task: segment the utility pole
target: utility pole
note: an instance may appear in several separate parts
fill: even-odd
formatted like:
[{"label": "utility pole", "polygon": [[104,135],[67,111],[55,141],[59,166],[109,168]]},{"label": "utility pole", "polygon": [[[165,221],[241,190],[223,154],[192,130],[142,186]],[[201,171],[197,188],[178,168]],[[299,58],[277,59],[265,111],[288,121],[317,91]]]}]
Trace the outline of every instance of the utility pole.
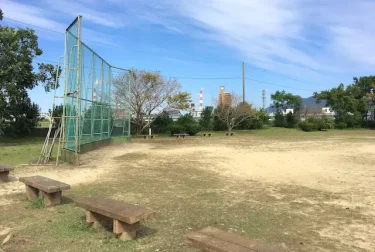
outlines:
[{"label": "utility pole", "polygon": [[243,103],[245,103],[245,64],[246,63],[242,62],[242,77],[243,93]]},{"label": "utility pole", "polygon": [[263,110],[265,110],[266,104],[266,90],[264,89],[262,89],[262,106]]}]

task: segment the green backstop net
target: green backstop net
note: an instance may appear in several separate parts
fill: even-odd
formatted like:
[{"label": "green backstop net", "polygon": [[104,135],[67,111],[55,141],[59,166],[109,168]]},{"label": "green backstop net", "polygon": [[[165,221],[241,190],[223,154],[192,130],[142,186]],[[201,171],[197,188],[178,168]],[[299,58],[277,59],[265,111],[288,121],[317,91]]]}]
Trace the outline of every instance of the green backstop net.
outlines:
[{"label": "green backstop net", "polygon": [[127,70],[111,66],[93,50],[80,40],[81,34],[81,17],[78,17],[66,31],[65,62],[65,82],[64,99],[65,113],[63,116],[64,138],[64,148],[70,150],[79,152],[82,145],[93,142],[108,139],[114,136],[119,136],[130,137],[130,85],[128,88],[128,96],[121,96],[121,103],[113,90],[113,82],[116,78],[125,74]]}]

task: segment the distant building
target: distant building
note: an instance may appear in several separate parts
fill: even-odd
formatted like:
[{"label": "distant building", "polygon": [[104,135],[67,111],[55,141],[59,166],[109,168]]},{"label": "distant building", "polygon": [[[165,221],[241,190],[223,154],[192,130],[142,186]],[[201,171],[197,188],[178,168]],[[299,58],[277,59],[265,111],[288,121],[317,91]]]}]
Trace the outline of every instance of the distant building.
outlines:
[{"label": "distant building", "polygon": [[219,105],[227,105],[231,106],[232,104],[232,95],[230,93],[226,93],[225,90],[224,86],[222,86],[220,87],[219,100]]},{"label": "distant building", "polygon": [[168,115],[173,121],[177,121],[178,119],[181,115],[181,114],[180,110],[176,109],[168,109],[164,111],[168,114]]}]

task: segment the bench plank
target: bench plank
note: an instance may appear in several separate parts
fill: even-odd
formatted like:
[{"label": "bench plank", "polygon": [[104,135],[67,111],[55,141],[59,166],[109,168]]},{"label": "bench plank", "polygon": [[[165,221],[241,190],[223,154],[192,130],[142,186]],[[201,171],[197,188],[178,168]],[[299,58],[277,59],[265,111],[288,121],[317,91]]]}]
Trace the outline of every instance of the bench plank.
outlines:
[{"label": "bench plank", "polygon": [[208,227],[195,233],[189,234],[186,237],[189,243],[196,246],[200,248],[209,249],[216,251],[225,252],[233,251],[240,252],[278,252],[285,251],[284,249],[277,247],[265,244],[258,241],[249,239],[249,238],[210,227]]},{"label": "bench plank", "polygon": [[77,205],[89,211],[96,213],[121,221],[125,222],[129,224],[133,224],[142,220],[150,219],[154,217],[155,213],[153,210],[143,207],[111,199],[99,197],[89,197],[85,198],[81,198],[75,201]]},{"label": "bench plank", "polygon": [[19,178],[19,181],[24,183],[29,186],[36,188],[44,192],[49,193],[53,193],[61,191],[70,189],[70,185],[48,178],[41,176],[32,176],[30,177],[23,177]]}]

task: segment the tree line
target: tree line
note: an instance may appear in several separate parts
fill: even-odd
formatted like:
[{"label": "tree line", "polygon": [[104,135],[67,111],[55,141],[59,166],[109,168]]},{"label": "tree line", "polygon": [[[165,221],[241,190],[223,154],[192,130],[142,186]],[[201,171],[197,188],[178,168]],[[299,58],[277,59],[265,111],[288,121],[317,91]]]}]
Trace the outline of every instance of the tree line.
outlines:
[{"label": "tree line", "polygon": [[[301,97],[284,91],[278,91],[271,95],[272,103],[272,107],[276,109],[273,125],[277,127],[285,127],[292,128],[297,126],[306,131],[324,130],[334,128],[343,129],[348,128],[375,127],[374,117],[375,103],[375,76],[365,76],[359,78],[353,77],[353,83],[346,86],[342,83],[336,87],[331,89],[318,92],[314,92],[313,96],[316,100],[317,104],[323,104],[317,109],[312,106],[303,106]],[[327,107],[335,114],[332,116],[323,114],[321,110],[321,106]],[[293,113],[284,114],[288,108],[293,108]]]}]

